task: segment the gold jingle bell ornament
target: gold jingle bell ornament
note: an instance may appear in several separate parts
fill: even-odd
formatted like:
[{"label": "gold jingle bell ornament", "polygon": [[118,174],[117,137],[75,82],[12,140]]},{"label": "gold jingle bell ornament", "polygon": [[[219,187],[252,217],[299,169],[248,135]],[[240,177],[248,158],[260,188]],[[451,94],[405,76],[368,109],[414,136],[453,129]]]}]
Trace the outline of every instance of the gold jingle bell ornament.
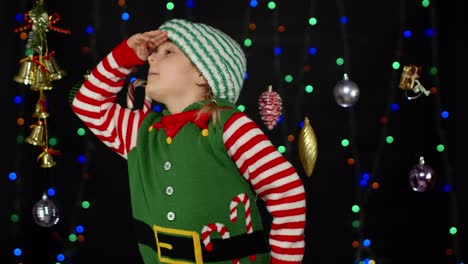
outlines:
[{"label": "gold jingle bell ornament", "polygon": [[36,66],[32,60],[31,57],[27,57],[20,61],[20,68],[18,72],[14,77],[13,79],[17,82],[25,85],[29,85],[33,83],[34,75],[36,67]]},{"label": "gold jingle bell ornament", "polygon": [[316,163],[318,152],[317,142],[315,134],[313,129],[310,124],[309,119],[305,116],[304,125],[300,132],[298,142],[298,147],[300,160],[305,171],[308,177],[310,177],[314,169]]},{"label": "gold jingle bell ornament", "polygon": [[66,76],[67,75],[66,71],[65,71],[60,67],[55,59],[55,52],[53,51],[48,54],[45,57],[43,61],[45,67],[49,73],[49,76],[51,80],[56,81],[54,80],[59,80]]}]

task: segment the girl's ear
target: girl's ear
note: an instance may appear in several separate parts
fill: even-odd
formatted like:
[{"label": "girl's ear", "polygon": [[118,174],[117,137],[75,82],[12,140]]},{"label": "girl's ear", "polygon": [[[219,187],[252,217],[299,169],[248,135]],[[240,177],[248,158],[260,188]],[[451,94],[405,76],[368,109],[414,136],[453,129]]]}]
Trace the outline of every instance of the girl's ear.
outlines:
[{"label": "girl's ear", "polygon": [[207,80],[206,80],[201,72],[197,72],[197,84],[200,85],[207,85]]}]

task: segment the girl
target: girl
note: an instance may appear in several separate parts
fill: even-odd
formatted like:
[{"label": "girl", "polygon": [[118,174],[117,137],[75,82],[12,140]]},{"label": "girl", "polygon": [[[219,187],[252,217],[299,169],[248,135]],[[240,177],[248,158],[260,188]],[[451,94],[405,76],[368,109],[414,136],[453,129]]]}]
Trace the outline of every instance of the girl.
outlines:
[{"label": "girl", "polygon": [[[81,87],[72,103],[73,110],[77,115],[101,141],[128,161],[131,202],[140,253],[145,263],[248,263],[254,261],[258,263],[300,263],[304,253],[305,195],[302,182],[292,165],[280,154],[257,125],[248,117],[236,109],[235,104],[241,90],[246,69],[246,58],[238,43],[221,31],[205,24],[173,19],[163,24],[159,29],[133,35],[121,43],[98,64]],[[149,102],[140,110],[125,109],[115,102],[117,93],[121,90],[129,73],[136,67],[143,65],[148,60],[149,68],[145,92],[148,100],[158,101],[166,106],[162,113],[152,111]],[[273,219],[268,240],[264,236],[260,214],[256,204],[256,197],[262,198]]]}]

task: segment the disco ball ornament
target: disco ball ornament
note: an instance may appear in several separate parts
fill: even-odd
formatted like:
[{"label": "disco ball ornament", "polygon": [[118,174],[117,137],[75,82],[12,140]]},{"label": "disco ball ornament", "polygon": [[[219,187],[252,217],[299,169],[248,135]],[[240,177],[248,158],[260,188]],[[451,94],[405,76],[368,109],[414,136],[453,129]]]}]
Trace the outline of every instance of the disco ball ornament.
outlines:
[{"label": "disco ball ornament", "polygon": [[59,219],[59,215],[58,210],[55,204],[51,199],[50,201],[48,197],[46,194],[42,194],[42,199],[35,204],[33,208],[33,213],[34,219],[37,224],[42,227],[49,227],[53,226],[58,223]]},{"label": "disco ball ornament", "polygon": [[268,130],[272,130],[276,126],[279,119],[282,113],[282,100],[280,96],[277,92],[272,90],[272,86],[269,85],[267,90],[260,95],[258,103],[259,107],[259,113],[264,124],[267,126]]},{"label": "disco ball ornament", "polygon": [[349,80],[348,76],[345,72],[343,79],[344,80],[340,80],[335,86],[334,89],[334,97],[337,104],[343,107],[350,107],[354,105],[358,100],[359,99],[360,91],[357,85],[353,81]]},{"label": "disco ball ornament", "polygon": [[433,187],[435,183],[436,177],[434,170],[429,166],[425,164],[424,157],[420,157],[419,163],[413,167],[409,173],[409,182],[412,189],[417,192],[424,192],[429,190]]}]

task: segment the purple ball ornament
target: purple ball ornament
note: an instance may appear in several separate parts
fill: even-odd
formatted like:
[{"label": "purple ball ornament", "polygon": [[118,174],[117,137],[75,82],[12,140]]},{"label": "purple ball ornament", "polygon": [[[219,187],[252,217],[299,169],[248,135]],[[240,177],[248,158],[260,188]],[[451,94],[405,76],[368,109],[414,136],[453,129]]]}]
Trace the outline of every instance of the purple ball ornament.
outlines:
[{"label": "purple ball ornament", "polygon": [[409,173],[409,182],[412,189],[417,192],[424,192],[429,190],[433,187],[435,183],[436,177],[434,170],[429,166],[425,165],[424,157],[421,156],[418,164],[413,167]]}]

